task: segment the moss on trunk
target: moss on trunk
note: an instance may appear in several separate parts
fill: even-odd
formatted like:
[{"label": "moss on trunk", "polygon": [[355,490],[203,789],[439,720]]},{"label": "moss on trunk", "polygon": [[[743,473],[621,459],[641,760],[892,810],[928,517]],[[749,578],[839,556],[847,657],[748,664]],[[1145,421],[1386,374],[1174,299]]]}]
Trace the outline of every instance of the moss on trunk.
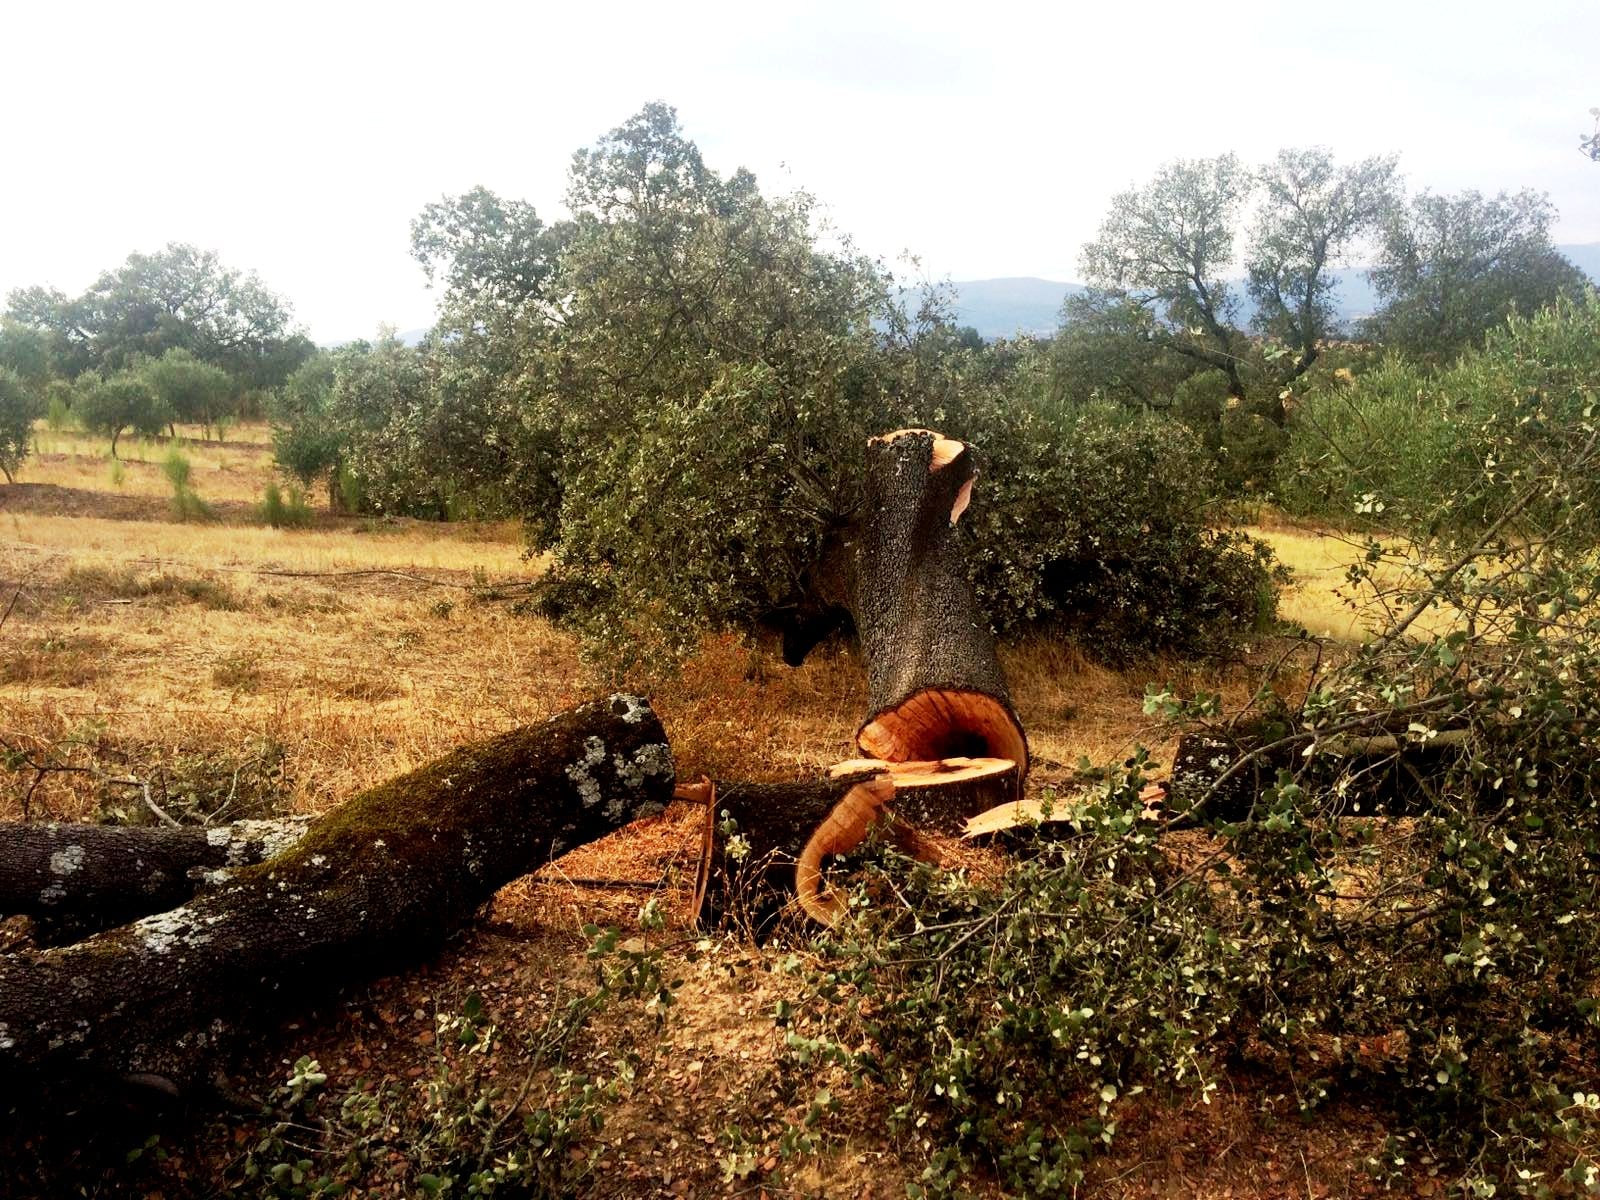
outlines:
[{"label": "moss on trunk", "polygon": [[673,761],[659,720],[643,698],[618,694],[466,748],[359,795],[318,821],[285,854],[238,872],[214,893],[67,947],[0,957],[0,1077],[31,1071],[60,1075],[80,1070],[191,1079],[235,1016],[263,1010],[273,1014],[305,993],[347,984],[436,947],[501,886],[565,851],[666,805],[673,790]]}]

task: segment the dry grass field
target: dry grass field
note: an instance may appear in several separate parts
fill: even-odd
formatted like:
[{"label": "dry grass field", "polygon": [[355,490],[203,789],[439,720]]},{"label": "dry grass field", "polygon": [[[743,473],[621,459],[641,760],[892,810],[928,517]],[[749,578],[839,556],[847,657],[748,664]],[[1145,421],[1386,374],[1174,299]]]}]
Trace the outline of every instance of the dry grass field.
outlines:
[{"label": "dry grass field", "polygon": [[[103,439],[39,429],[39,455],[25,463],[18,486],[0,487],[0,611],[16,602],[0,633],[0,735],[154,783],[168,810],[194,820],[323,810],[345,796],[475,738],[540,718],[597,692],[608,683],[584,666],[574,640],[505,599],[482,600],[480,584],[525,582],[538,576],[514,525],[451,525],[319,515],[307,529],[269,529],[254,510],[273,472],[268,430],[246,425],[220,443],[189,442],[194,489],[214,510],[209,521],[177,521],[159,465],[167,445],[125,438],[115,471]],[[347,997],[343,1010],[297,1026],[261,1061],[268,1074],[308,1045],[331,1071],[388,1071],[404,1081],[429,1052],[406,1033],[431,1028],[432,1009],[469,986],[503,996],[548,978],[553,960],[573,960],[584,920],[631,918],[640,894],[573,887],[563,876],[665,879],[694,849],[694,818],[673,813],[578,853],[501,894],[490,931],[471,933],[434,966]],[[771,977],[746,948],[731,946],[718,968],[701,959],[667,1035],[672,1051],[625,1105],[598,1172],[614,1195],[727,1194],[714,1147],[717,1133],[758,1098],[772,1064]],[[820,654],[795,671],[730,639],[711,642],[677,677],[646,682],[671,736],[681,776],[791,778],[845,757],[866,693],[860,670],[847,653]],[[1332,1135],[1288,1127],[1242,1142],[1238,1123],[1259,1121],[1263,1108],[1245,1095],[1179,1116],[1186,1133],[1175,1138],[1159,1112],[1134,1121],[1107,1178],[1120,1195],[1289,1195],[1342,1194],[1357,1187],[1352,1147],[1382,1139],[1357,1113]],[[1038,642],[1010,650],[1006,663],[1043,783],[1064,778],[1081,756],[1104,763],[1160,736],[1141,711],[1147,682],[1210,688],[1239,704],[1259,682],[1255,670],[1154,663],[1121,674],[1092,664],[1067,646]],[[0,777],[0,819],[144,818],[137,791],[88,774],[53,774],[33,789],[27,772]],[[1330,592],[1351,548],[1306,532],[1271,530],[1265,534],[1297,574],[1284,609],[1313,632],[1352,636],[1359,628]],[[831,1195],[904,1195],[904,1172],[865,1127],[796,1186]],[[665,1062],[701,1062],[687,1084]]]}]

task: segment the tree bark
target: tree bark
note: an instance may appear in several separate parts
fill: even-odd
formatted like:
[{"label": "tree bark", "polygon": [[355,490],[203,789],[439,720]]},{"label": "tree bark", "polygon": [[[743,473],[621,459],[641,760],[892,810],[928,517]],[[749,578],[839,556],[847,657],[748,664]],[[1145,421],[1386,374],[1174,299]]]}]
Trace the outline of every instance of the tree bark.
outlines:
[{"label": "tree bark", "polygon": [[935,760],[954,756],[1006,758],[1016,762],[1018,792],[1029,768],[1025,733],[1011,703],[988,624],[968,579],[956,524],[969,499],[976,474],[972,451],[964,444],[926,430],[903,430],[870,440],[865,471],[865,523],[858,538],[853,609],[868,673],[870,708],[855,737],[863,754],[889,761]]},{"label": "tree bark", "polygon": [[88,824],[14,823],[0,825],[0,916],[25,915],[33,918],[35,944],[58,944],[184,903],[195,895],[206,874],[256,864],[285,850],[304,834],[310,818],[286,818],[261,821],[242,821],[214,827],[109,826]]},{"label": "tree bark", "polygon": [[1443,731],[1432,742],[1418,743],[1387,735],[1324,739],[1315,755],[1305,756],[1306,740],[1285,741],[1253,730],[1229,736],[1207,732],[1189,733],[1180,738],[1161,808],[1179,813],[1198,804],[1203,806],[1192,818],[1180,816],[1177,826],[1216,820],[1239,821],[1249,818],[1263,792],[1275,785],[1280,770],[1288,770],[1298,782],[1322,785],[1328,796],[1328,816],[1410,816],[1435,810],[1442,772],[1458,760],[1462,749],[1457,731]]},{"label": "tree bark", "polygon": [[645,699],[619,694],[460,750],[355,797],[319,820],[285,853],[237,872],[217,890],[182,906],[58,949],[27,951],[0,958],[0,1075],[110,1073],[158,1079],[188,1079],[233,1014],[283,1006],[300,994],[351,982],[435,947],[505,883],[573,847],[665,806],[673,792],[673,762],[660,722]]},{"label": "tree bark", "polygon": [[760,940],[769,935],[787,911],[794,910],[797,864],[812,836],[855,785],[872,776],[868,771],[846,775],[783,783],[716,782],[704,854],[709,864],[709,880],[700,919],[724,921]]}]

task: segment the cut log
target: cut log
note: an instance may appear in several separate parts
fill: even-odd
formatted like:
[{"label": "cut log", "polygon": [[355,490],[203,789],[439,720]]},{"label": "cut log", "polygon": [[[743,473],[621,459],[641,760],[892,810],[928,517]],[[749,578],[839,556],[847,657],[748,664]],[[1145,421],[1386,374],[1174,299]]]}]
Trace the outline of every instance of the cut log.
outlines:
[{"label": "cut log", "polygon": [[889,774],[895,787],[891,807],[895,820],[916,829],[957,836],[965,831],[967,820],[999,804],[1016,792],[1017,764],[1010,759],[953,757],[929,761],[889,762],[879,759],[851,759],[830,768],[830,775],[840,777],[868,772]]},{"label": "cut log", "polygon": [[[1310,783],[1328,794],[1328,816],[1414,815],[1435,809],[1441,774],[1460,758],[1465,733],[1447,729],[1425,743],[1389,735],[1327,738],[1315,744],[1315,753],[1305,754],[1309,741],[1283,739],[1281,728],[1273,733],[1250,729],[1229,735],[1201,731],[1180,738],[1161,808],[1177,817],[1175,827],[1211,820],[1242,821],[1250,815],[1262,793],[1275,784],[1279,770],[1289,770],[1303,784]],[[1199,803],[1204,808],[1192,818],[1183,814]]]},{"label": "cut log", "polygon": [[193,1078],[195,1062],[212,1044],[221,1021],[245,1012],[277,1010],[302,992],[349,983],[426,951],[462,925],[499,887],[573,847],[665,806],[673,792],[673,762],[659,720],[643,698],[618,694],[461,750],[355,797],[316,822],[291,849],[261,864],[241,869],[218,889],[183,906],[59,949],[27,951],[0,957],[0,1077],[30,1072],[60,1076],[79,1070],[161,1080]]},{"label": "cut log", "polygon": [[855,738],[864,755],[892,762],[925,761],[955,757],[1008,759],[1016,763],[1014,786],[1018,795],[1028,770],[1028,748],[1023,728],[1012,706],[987,622],[968,579],[956,523],[969,501],[976,471],[970,447],[927,430],[901,430],[869,441],[865,472],[865,520],[856,543],[853,612],[868,673],[870,709]]},{"label": "cut log", "polygon": [[193,897],[206,874],[251,865],[283,852],[304,834],[310,818],[293,817],[260,821],[241,821],[209,828],[193,827],[111,826],[75,823],[9,823],[0,825],[0,916],[25,915],[33,918],[35,944],[59,944],[153,913],[176,907]]}]

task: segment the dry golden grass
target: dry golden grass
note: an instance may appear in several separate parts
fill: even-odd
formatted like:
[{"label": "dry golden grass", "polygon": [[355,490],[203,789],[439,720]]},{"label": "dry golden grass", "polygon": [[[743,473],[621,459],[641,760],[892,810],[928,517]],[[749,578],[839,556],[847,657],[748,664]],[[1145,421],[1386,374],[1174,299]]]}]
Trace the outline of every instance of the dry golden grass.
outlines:
[{"label": "dry golden grass", "polygon": [[[1364,558],[1366,541],[1359,535],[1303,528],[1274,522],[1247,528],[1246,532],[1270,545],[1282,563],[1292,571],[1293,580],[1279,595],[1279,617],[1305,628],[1309,634],[1345,642],[1368,641],[1385,627],[1385,614],[1371,602],[1370,595],[1347,584],[1346,571]],[[1385,543],[1387,557],[1373,572],[1386,589],[1400,588],[1417,575],[1404,564],[1404,550],[1397,544]],[[1459,612],[1443,608],[1427,612],[1410,627],[1411,637],[1440,637],[1462,624]]]},{"label": "dry golden grass", "polygon": [[[170,496],[171,488],[160,468],[173,443],[164,438],[142,439],[126,433],[118,442],[121,482],[114,482],[109,438],[73,430],[53,432],[40,423],[35,429],[35,454],[25,461],[19,478],[25,482],[50,484],[87,491],[102,491],[131,496]],[[196,426],[179,425],[177,447],[191,463],[193,489],[207,501],[257,502],[264,485],[276,475],[271,462],[271,429],[264,424],[247,424],[229,431],[225,442],[201,441],[202,431]]]},{"label": "dry golden grass", "polygon": [[[47,744],[77,733],[103,758],[148,770],[186,756],[238,757],[267,742],[281,750],[284,800],[294,810],[313,811],[472,738],[536,719],[602,689],[605,682],[586,670],[570,637],[501,603],[476,603],[467,587],[475,577],[532,579],[540,566],[525,560],[517,527],[344,520],[305,530],[277,530],[236,520],[182,524],[161,513],[131,520],[96,514],[110,481],[65,482],[94,462],[97,442],[76,434],[77,459],[32,465],[32,481],[79,488],[86,514],[18,511],[0,490],[0,588],[21,598],[0,639],[0,728]],[[862,672],[848,652],[821,652],[793,671],[729,638],[711,640],[676,678],[649,682],[684,773],[753,778],[792,778],[847,756],[866,699]],[[1070,646],[1039,640],[1011,648],[1004,657],[1042,781],[1064,778],[1081,757],[1104,764],[1163,736],[1141,713],[1146,681],[1218,690],[1241,704],[1255,688],[1255,675],[1157,663],[1119,672],[1091,663]],[[198,448],[193,456],[253,495],[272,475],[270,448],[262,430],[242,430],[227,446]],[[1301,576],[1300,597],[1325,604],[1325,581],[1338,573],[1342,548],[1274,530],[1269,535]],[[41,787],[35,807],[62,816],[85,816],[106,798],[90,780],[64,776]],[[9,794],[0,815],[15,815],[16,795]],[[330,572],[321,579],[272,572]]]}]

